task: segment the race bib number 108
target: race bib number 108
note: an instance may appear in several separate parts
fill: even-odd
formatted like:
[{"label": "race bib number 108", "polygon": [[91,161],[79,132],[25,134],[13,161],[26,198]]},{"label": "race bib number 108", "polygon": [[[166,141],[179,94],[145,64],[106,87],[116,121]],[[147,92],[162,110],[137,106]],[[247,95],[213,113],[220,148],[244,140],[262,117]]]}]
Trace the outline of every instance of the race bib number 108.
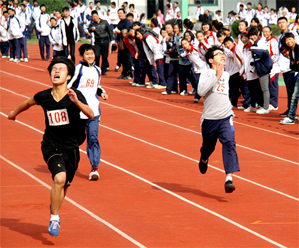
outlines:
[{"label": "race bib number 108", "polygon": [[67,109],[59,109],[61,110],[57,110],[47,111],[47,114],[50,127],[51,126],[57,126],[69,124],[69,118],[68,114]]}]

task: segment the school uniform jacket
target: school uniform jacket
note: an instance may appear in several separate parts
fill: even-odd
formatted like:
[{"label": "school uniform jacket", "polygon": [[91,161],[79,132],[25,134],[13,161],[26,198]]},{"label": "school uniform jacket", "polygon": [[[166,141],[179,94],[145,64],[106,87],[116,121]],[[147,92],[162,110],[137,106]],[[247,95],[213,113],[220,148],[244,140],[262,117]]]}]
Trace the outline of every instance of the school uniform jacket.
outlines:
[{"label": "school uniform jacket", "polygon": [[209,68],[206,62],[201,59],[200,59],[198,50],[191,44],[191,51],[186,51],[186,55],[188,56],[189,61],[193,64],[194,72],[197,74],[201,73],[202,71],[207,69]]},{"label": "school uniform jacket", "polygon": [[[63,49],[61,37],[60,33],[59,26],[55,26],[57,27],[52,27],[50,32],[49,39],[51,43],[51,44],[55,45],[53,47],[53,50],[58,51],[62,51]],[[56,45],[57,42],[60,45]]]},{"label": "school uniform jacket", "polygon": [[[100,98],[97,96],[107,92],[100,86],[101,72],[100,68],[94,64],[91,66],[85,62],[81,61],[75,68],[75,74],[67,86],[69,88],[74,88],[78,90],[82,93],[86,100],[89,107],[93,110],[94,116],[100,116],[101,114],[99,103],[99,99]],[[79,117],[82,119],[88,119],[88,117],[81,112]]]},{"label": "school uniform jacket", "polygon": [[41,36],[47,36],[49,35],[51,30],[50,25],[50,16],[46,13],[41,13],[39,17],[37,18],[36,23],[36,27],[39,32],[41,32],[42,30]]},{"label": "school uniform jacket", "polygon": [[202,14],[204,14],[204,10],[202,6],[198,7],[197,6],[195,17],[198,22],[199,15],[200,16]]},{"label": "school uniform jacket", "polygon": [[35,23],[36,21],[40,15],[41,13],[40,7],[38,5],[37,7],[33,7],[32,16],[32,17],[34,21]]},{"label": "school uniform jacket", "polygon": [[20,21],[24,24],[22,25],[29,26],[27,25],[31,24],[30,14],[27,13],[27,11],[21,11],[18,16]]},{"label": "school uniform jacket", "polygon": [[239,72],[240,77],[241,75],[242,77],[245,72],[244,61],[243,55],[241,50],[235,42],[233,49],[232,47],[232,50],[225,48],[225,54],[228,60],[232,62],[230,67],[228,69],[226,66],[226,70],[231,74],[229,75],[233,75],[238,72]]},{"label": "school uniform jacket", "polygon": [[[64,18],[62,18],[59,25],[60,29],[61,38],[62,40],[62,44],[65,46],[67,46],[67,38],[66,31],[65,22]],[[79,36],[79,31],[77,27],[77,22],[73,19],[75,18],[69,17],[72,19],[69,21],[73,22],[73,32],[74,40],[77,41],[79,40],[80,34]]]},{"label": "school uniform jacket", "polygon": [[245,72],[243,76],[244,79],[248,81],[250,81],[254,80],[258,78],[257,71],[255,70],[254,61],[252,56],[252,52],[249,50],[253,44],[253,41],[251,41],[250,45],[246,47],[244,45],[243,50],[244,64],[245,68]]},{"label": "school uniform jacket", "polygon": [[8,40],[8,35],[7,31],[1,23],[0,26],[0,38],[2,41],[3,42],[7,42]]},{"label": "school uniform jacket", "polygon": [[146,35],[143,40],[143,48],[146,56],[150,64],[153,65],[155,61],[162,59],[163,59],[163,55],[160,53],[159,44],[159,40],[155,37],[153,35],[147,34]]},{"label": "school uniform jacket", "polygon": [[22,38],[23,36],[23,32],[25,28],[25,27],[16,15],[12,16],[14,17],[9,17],[8,22],[8,29],[7,27],[8,34],[8,38],[9,40]]},{"label": "school uniform jacket", "polygon": [[199,57],[204,61],[205,61],[205,56],[207,49],[209,49],[211,46],[208,42],[207,38],[205,38],[203,43],[199,43],[198,46]]}]

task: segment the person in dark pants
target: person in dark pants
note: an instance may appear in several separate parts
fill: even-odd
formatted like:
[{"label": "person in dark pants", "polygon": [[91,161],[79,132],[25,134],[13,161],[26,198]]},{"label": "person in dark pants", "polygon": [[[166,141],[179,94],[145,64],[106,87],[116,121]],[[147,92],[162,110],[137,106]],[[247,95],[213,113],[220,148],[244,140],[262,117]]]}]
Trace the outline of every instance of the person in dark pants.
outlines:
[{"label": "person in dark pants", "polygon": [[[121,63],[123,67],[122,75],[117,78],[119,79],[133,79],[132,70],[132,62],[129,49],[123,44],[123,49],[120,49],[119,45],[118,47],[118,55]],[[122,41],[123,39],[122,30],[126,29],[127,30],[131,25],[130,21],[126,18],[125,14],[125,10],[121,8],[121,9],[118,10],[118,16],[120,20],[115,31],[117,35],[117,39],[118,43]]]},{"label": "person in dark pants", "polygon": [[[37,30],[39,31],[40,35],[39,41],[40,51],[41,58],[44,60],[48,60],[50,56],[50,44],[49,37],[48,37],[50,33],[50,17],[46,12],[46,6],[43,4],[41,4],[40,7],[41,13],[39,17],[37,18],[36,23]],[[46,46],[46,56],[45,58],[44,50],[44,46]]]},{"label": "person in dark pants", "polygon": [[98,67],[100,63],[100,56],[102,56],[102,65],[101,67],[102,75],[106,75],[106,71],[108,67],[108,59],[109,41],[111,41],[113,37],[113,34],[111,29],[107,21],[100,19],[100,18],[97,11],[93,9],[92,13],[92,17],[93,21],[90,25],[89,27],[89,31],[90,33],[94,32],[95,42],[95,56],[96,54],[95,62]]},{"label": "person in dark pants", "polygon": [[70,51],[71,59],[75,64],[75,45],[79,39],[79,31],[77,27],[77,21],[73,18],[70,16],[70,12],[68,7],[64,7],[62,11],[65,17],[61,19],[60,24],[60,30],[62,38],[62,42],[64,49],[65,57],[68,57],[68,46],[70,46]]}]

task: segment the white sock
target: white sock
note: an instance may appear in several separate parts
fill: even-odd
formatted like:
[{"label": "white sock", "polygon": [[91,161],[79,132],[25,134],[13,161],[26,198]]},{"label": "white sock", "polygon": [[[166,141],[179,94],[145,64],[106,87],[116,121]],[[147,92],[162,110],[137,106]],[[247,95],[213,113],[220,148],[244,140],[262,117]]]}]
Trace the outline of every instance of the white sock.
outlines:
[{"label": "white sock", "polygon": [[226,179],[226,181],[230,181],[228,180],[232,181],[232,177],[231,176],[227,176]]},{"label": "white sock", "polygon": [[53,215],[51,214],[50,222],[51,221],[59,221],[59,215]]}]

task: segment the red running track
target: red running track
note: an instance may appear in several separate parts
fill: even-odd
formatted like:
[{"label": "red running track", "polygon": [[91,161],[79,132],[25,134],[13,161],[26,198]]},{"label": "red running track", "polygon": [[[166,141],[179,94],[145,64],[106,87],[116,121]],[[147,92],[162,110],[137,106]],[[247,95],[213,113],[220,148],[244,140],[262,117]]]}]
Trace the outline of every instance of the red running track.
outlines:
[{"label": "red running track", "polygon": [[[118,73],[112,71],[102,78],[101,83],[109,95],[109,101],[101,103],[102,114],[99,137],[102,149],[102,161],[100,165],[101,179],[96,182],[87,181],[90,167],[85,151],[85,143],[81,148],[81,161],[74,180],[61,209],[61,225],[59,237],[55,239],[46,233],[49,219],[49,188],[52,184],[51,177],[40,151],[40,143],[44,126],[44,116],[40,107],[36,106],[18,116],[18,123],[7,120],[6,115],[28,97],[51,86],[46,69],[49,63],[40,60],[37,45],[28,45],[30,57],[29,63],[12,63],[2,59],[0,68],[1,76],[1,117],[1,247],[42,247],[52,245],[59,247],[257,247],[299,247],[298,230],[298,167],[299,163],[298,150],[298,124],[287,126],[279,125],[280,116],[276,111],[261,116],[235,109],[236,117],[234,121],[241,171],[233,178],[237,190],[231,194],[224,194],[224,176],[220,143],[210,159],[208,173],[202,176],[198,170],[197,163],[201,143],[200,122],[202,103],[194,104],[192,96],[160,95],[161,90],[140,88],[130,86],[127,80],[117,80]],[[285,111],[286,101],[285,87],[280,87],[279,110]],[[115,68],[116,54],[109,56],[110,68]]]}]

